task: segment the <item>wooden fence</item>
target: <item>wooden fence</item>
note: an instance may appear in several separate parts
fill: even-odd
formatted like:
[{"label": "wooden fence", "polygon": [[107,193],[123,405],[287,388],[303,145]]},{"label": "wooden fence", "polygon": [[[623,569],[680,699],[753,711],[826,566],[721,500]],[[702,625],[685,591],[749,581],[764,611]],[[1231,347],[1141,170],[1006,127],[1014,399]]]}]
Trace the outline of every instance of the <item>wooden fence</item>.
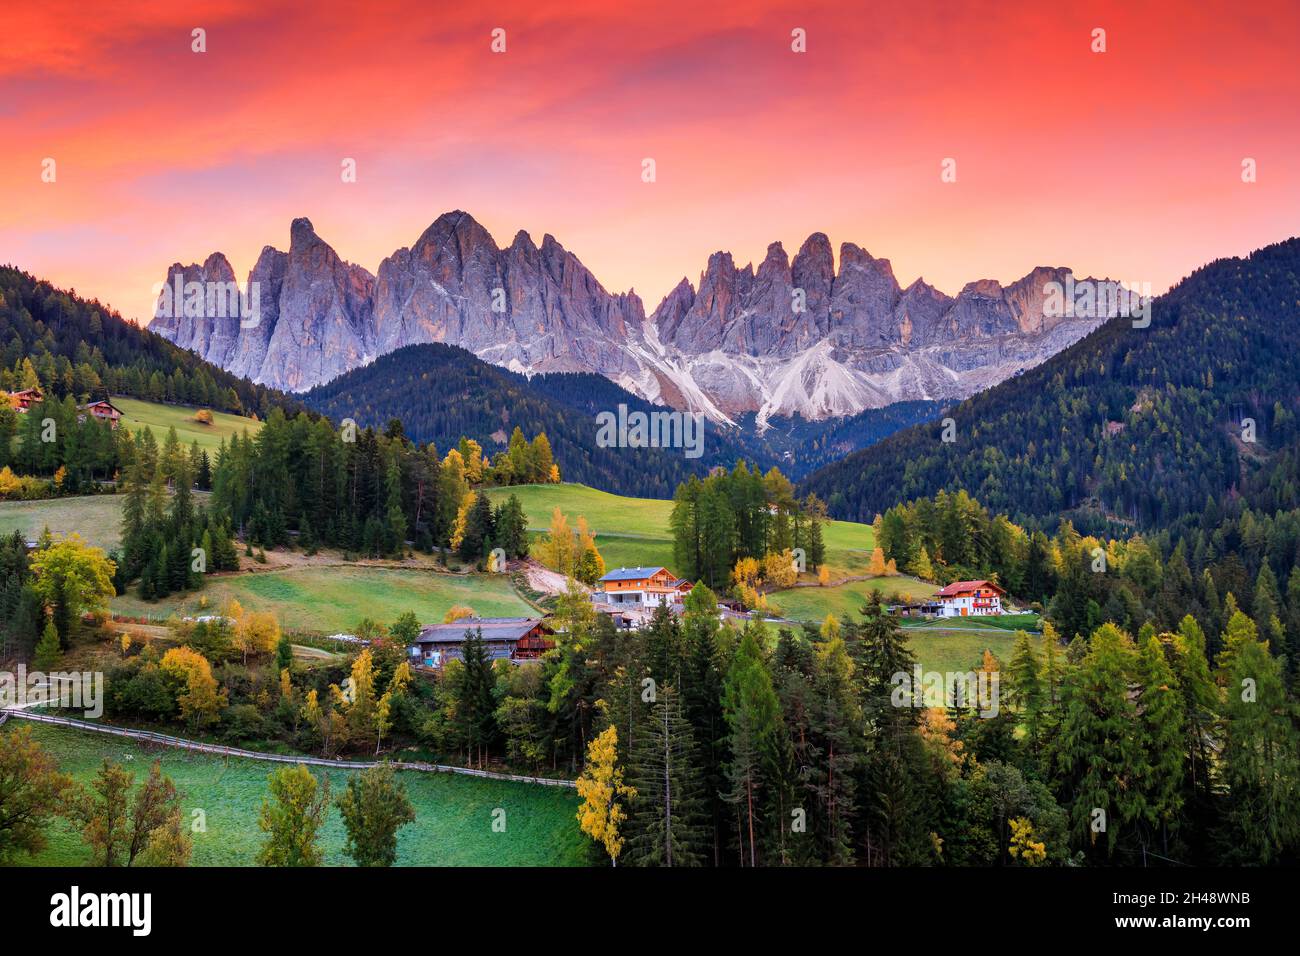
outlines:
[{"label": "wooden fence", "polygon": [[[367,769],[382,765],[381,762],[336,760],[306,756],[270,754],[213,744],[208,744],[153,732],[123,728],[70,718],[58,717],[21,710],[0,710],[0,726],[10,716],[21,719],[113,735],[170,747],[237,758],[289,764],[301,764],[339,769]],[[391,761],[386,763],[395,769],[425,772],[450,773],[493,780],[573,788],[576,782],[570,780],[512,774],[414,761]]]}]

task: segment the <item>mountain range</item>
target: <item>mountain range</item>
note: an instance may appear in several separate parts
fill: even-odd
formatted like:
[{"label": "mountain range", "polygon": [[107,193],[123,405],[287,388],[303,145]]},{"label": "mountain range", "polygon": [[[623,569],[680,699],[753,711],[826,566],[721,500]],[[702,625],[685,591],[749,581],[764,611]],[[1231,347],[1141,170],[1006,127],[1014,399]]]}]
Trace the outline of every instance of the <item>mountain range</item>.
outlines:
[{"label": "mountain range", "polygon": [[[1222,504],[1240,500],[1264,513],[1300,506],[1300,484],[1294,464],[1300,459],[1300,380],[1294,364],[1300,351],[1300,238],[1292,238],[1241,257],[1220,259],[1200,268],[1151,303],[1149,325],[1117,318],[1040,365],[946,410],[948,423],[909,426],[806,477],[799,490],[823,496],[835,516],[867,521],[899,501],[965,489],[987,507],[1025,525],[1053,529],[1064,516],[1080,530],[1116,537],[1167,527],[1195,515],[1206,528],[1216,525]],[[1289,540],[1279,539],[1278,550],[1293,554],[1300,545],[1299,528]],[[1221,554],[1226,545],[1216,540],[1204,546]]]},{"label": "mountain range", "polygon": [[596,414],[624,405],[631,411],[651,412],[657,407],[596,373],[539,373],[527,376],[486,363],[460,347],[434,343],[403,347],[302,394],[302,403],[337,422],[349,417],[363,427],[386,428],[391,420],[400,420],[404,434],[423,445],[431,442],[444,451],[464,436],[477,440],[489,455],[504,450],[511,430],[519,426],[527,437],[545,431],[565,479],[636,496],[669,498],[681,481],[717,466],[729,467],[742,457],[763,471],[775,465],[794,480],[857,449],[864,448],[902,428],[937,416],[942,408],[933,402],[905,402],[843,418],[809,422],[797,417],[775,419],[760,436],[747,416],[738,429],[705,421],[701,458],[687,459],[679,449],[601,447],[597,440]]},{"label": "mountain range", "polygon": [[[304,217],[292,221],[288,252],[265,246],[247,279],[254,321],[209,310],[159,309],[149,328],[214,364],[263,385],[291,392],[303,392],[408,344],[443,343],[462,347],[484,360],[522,374],[591,371],[651,402],[704,413],[715,422],[732,425],[750,413],[759,432],[774,418],[796,416],[808,422],[849,415],[901,401],[962,399],[1036,365],[1087,334],[1106,318],[1047,314],[1045,287],[1072,275],[1063,267],[1038,267],[1006,287],[991,279],[970,282],[953,298],[918,279],[903,289],[886,259],[875,258],[854,243],[841,244],[837,266],[828,237],[812,234],[791,260],[779,242],[771,243],[761,264],[738,267],[729,252],[713,253],[695,285],[684,277],[649,316],[636,292],[609,293],[583,264],[548,233],[539,246],[522,230],[505,249],[468,213],[455,211],[439,216],[411,247],[398,249],[374,273],[341,259]],[[166,283],[235,283],[234,269],[222,253],[214,253],[201,264],[171,265]]]}]

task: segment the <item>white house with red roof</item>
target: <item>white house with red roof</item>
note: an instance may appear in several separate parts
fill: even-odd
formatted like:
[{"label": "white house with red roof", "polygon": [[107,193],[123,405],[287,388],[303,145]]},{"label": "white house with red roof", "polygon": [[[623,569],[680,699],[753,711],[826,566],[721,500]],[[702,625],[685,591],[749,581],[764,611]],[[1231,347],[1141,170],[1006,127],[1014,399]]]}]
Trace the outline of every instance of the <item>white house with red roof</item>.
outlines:
[{"label": "white house with red roof", "polygon": [[947,617],[997,615],[1002,613],[1001,598],[1007,592],[995,583],[986,580],[955,581],[938,591],[936,596],[940,604],[940,616]]}]

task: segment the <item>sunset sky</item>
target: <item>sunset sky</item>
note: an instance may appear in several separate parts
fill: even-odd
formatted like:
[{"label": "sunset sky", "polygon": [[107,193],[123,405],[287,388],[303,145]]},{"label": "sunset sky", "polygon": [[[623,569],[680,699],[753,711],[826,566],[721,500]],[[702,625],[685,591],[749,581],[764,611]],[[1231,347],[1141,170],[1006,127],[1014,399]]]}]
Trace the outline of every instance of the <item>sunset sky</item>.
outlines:
[{"label": "sunset sky", "polygon": [[[1016,279],[1040,263],[1150,284],[1158,292],[1200,264],[1300,233],[1300,4],[1285,2],[1112,3],[774,2],[439,2],[293,3],[253,0],[190,4],[46,2],[6,2],[0,70],[0,258],[140,319],[169,264],[226,252],[242,282],[264,244],[287,248],[290,219],[306,215],[343,257],[375,271],[383,257],[412,242],[444,210],[467,209],[505,246],[519,229],[556,236],[613,292],[635,287],[650,310],[683,275],[695,282],[711,251],[729,249],[740,263],[761,260],[768,242],[780,239],[790,254],[815,230],[890,259],[903,285],[920,276],[951,294],[973,278]],[[190,52],[193,28],[207,30],[207,53]],[[940,163],[955,158],[958,182],[940,182]],[[345,156],[357,160],[358,182],[340,181]],[[1107,53],[1091,53],[1091,31],[1105,28]],[[790,51],[795,27],[807,32],[807,54]],[[1258,182],[1241,182],[1245,157],[1257,160]],[[506,29],[507,53],[489,49],[495,27]],[[641,182],[644,158],[656,160],[657,182]],[[56,160],[56,182],[40,179],[46,157]]]}]

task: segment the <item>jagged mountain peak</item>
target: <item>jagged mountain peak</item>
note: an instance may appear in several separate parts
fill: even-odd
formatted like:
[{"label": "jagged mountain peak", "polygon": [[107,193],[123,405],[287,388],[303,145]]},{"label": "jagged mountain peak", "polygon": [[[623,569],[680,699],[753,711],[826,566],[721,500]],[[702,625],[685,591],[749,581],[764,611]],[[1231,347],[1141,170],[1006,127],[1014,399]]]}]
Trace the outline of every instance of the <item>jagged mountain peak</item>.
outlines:
[{"label": "jagged mountain peak", "polygon": [[[405,345],[436,341],[458,345],[493,363],[521,372],[595,371],[646,398],[704,412],[722,422],[749,410],[767,416],[798,413],[810,419],[845,414],[906,399],[958,399],[1038,362],[1086,334],[1101,320],[1046,315],[1044,286],[1071,274],[1066,268],[1041,266],[1007,286],[990,279],[975,280],[953,298],[918,279],[901,289],[890,262],[849,241],[840,244],[838,259],[826,233],[811,232],[791,259],[780,241],[770,243],[761,262],[738,267],[731,251],[713,251],[695,284],[684,276],[648,318],[636,292],[612,293],[550,232],[538,244],[522,229],[504,250],[472,215],[457,208],[439,215],[411,246],[398,249],[373,273],[339,258],[304,216],[292,221],[288,253],[265,245],[248,279],[257,285],[258,321],[242,329],[237,320],[158,316],[151,326],[165,337],[257,382],[289,390],[307,389]],[[228,282],[235,275],[226,258],[216,252],[201,265],[172,265],[167,277]]]}]

